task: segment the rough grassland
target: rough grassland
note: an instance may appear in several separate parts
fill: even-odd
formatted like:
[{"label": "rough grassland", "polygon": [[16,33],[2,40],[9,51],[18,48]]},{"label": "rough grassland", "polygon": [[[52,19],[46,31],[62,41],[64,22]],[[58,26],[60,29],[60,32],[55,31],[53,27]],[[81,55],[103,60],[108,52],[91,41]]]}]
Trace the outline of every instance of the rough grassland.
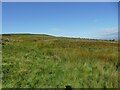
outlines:
[{"label": "rough grassland", "polygon": [[58,88],[63,88],[67,85],[69,85],[74,88],[117,88],[118,86],[118,71],[116,67],[118,58],[118,45],[117,41],[108,41],[98,40],[76,39],[72,38],[54,37],[46,35],[3,35],[2,56],[2,83],[2,87],[5,88]]}]

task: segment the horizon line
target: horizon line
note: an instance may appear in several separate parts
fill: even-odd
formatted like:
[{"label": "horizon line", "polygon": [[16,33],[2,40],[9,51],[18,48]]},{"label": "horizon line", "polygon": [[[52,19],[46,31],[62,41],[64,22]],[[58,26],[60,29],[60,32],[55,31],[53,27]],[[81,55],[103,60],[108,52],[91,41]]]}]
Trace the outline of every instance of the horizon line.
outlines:
[{"label": "horizon line", "polygon": [[95,38],[85,37],[81,37],[69,36],[59,36],[61,35],[57,36],[59,35],[55,35],[44,33],[0,33],[0,35],[8,35],[6,34],[10,35],[9,34],[15,35],[14,34],[18,35],[16,34],[20,35],[18,34],[25,35],[46,35],[55,37],[59,37],[72,38],[76,38],[83,39],[87,39],[100,40],[117,40],[118,41],[120,39],[106,39],[102,38],[104,39],[100,38]]}]

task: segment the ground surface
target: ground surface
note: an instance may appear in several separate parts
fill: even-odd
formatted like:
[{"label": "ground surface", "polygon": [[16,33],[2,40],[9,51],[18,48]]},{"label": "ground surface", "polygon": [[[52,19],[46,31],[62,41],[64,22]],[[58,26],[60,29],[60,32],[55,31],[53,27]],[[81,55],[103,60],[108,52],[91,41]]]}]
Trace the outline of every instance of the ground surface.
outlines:
[{"label": "ground surface", "polygon": [[56,37],[45,35],[3,35],[2,56],[3,57],[2,62],[2,78],[3,88],[33,88],[31,87],[38,88],[63,88],[67,85],[69,85],[74,88],[109,88],[118,87],[118,72],[116,67],[118,58],[118,45],[116,41],[108,41],[96,40],[78,39],[70,38]]}]

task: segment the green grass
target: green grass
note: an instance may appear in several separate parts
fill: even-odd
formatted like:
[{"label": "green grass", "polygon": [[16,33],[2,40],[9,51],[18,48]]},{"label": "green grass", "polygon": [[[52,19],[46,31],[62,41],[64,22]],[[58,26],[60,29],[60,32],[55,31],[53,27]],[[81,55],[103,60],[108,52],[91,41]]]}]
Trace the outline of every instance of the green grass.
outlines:
[{"label": "green grass", "polygon": [[2,49],[2,87],[5,88],[58,88],[63,88],[67,85],[69,85],[73,88],[117,88],[118,86],[118,70],[117,72],[116,67],[118,60],[118,42],[116,41],[93,40],[82,39],[76,38],[71,38],[55,37],[47,35],[21,35],[17,34],[19,35],[13,35],[9,36],[3,35],[3,39],[9,38],[9,43],[8,41],[4,42],[5,44]]}]

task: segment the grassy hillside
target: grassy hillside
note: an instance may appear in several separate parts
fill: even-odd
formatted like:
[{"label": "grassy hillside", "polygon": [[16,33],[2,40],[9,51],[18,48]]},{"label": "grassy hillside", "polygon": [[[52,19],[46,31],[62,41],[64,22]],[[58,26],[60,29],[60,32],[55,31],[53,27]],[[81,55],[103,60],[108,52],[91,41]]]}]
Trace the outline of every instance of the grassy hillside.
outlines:
[{"label": "grassy hillside", "polygon": [[21,34],[22,35],[17,34],[15,35],[3,35],[2,56],[3,57],[2,62],[2,78],[3,88],[35,88],[63,88],[67,85],[69,85],[73,88],[117,88],[118,86],[118,70],[116,66],[117,65],[118,55],[118,42],[116,41],[93,40],[82,39],[76,38],[72,38],[56,37],[47,35],[43,35]]}]

